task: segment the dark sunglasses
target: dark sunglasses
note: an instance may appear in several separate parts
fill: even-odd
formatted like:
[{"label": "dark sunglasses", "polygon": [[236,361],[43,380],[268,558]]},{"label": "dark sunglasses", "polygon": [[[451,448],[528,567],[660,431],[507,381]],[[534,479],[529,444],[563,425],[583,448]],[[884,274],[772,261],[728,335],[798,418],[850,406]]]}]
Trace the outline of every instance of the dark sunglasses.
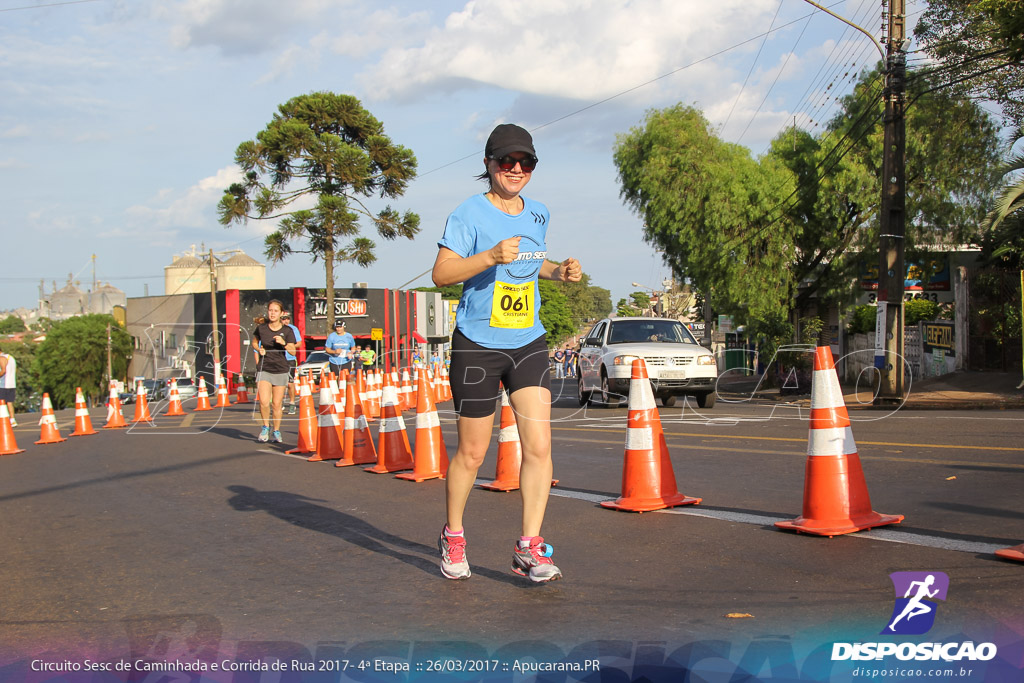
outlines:
[{"label": "dark sunglasses", "polygon": [[516,159],[509,155],[507,155],[499,159],[494,159],[502,171],[512,171],[518,163],[523,172],[528,173],[532,172],[538,163],[538,159],[532,155],[528,155],[522,159]]}]

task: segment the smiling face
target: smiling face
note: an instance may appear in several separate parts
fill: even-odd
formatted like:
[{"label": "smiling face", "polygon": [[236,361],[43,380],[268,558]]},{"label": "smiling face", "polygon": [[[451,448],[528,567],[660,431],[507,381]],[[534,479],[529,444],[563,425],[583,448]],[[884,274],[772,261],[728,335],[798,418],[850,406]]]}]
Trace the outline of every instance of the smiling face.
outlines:
[{"label": "smiling face", "polygon": [[[530,180],[532,173],[524,171],[518,162],[511,170],[502,170],[498,160],[485,158],[488,174],[490,175],[492,191],[506,199],[510,199],[518,195]],[[526,159],[529,155],[523,152],[514,152],[507,156],[517,160]]]}]

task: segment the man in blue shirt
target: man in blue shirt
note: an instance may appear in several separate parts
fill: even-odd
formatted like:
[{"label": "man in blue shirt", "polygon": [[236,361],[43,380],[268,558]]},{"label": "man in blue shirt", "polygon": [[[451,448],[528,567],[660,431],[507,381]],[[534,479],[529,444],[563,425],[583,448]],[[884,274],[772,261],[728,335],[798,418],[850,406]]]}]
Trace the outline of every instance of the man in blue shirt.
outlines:
[{"label": "man in blue shirt", "polygon": [[[288,415],[293,415],[297,414],[297,406],[298,398],[295,381],[295,370],[297,366],[297,359],[295,355],[291,354],[286,351],[285,358],[288,362],[290,380],[288,390],[291,400],[288,410]],[[296,350],[303,348],[302,337],[298,329],[292,322],[290,313],[284,312],[281,316],[281,320],[284,325],[291,328],[297,341],[296,346]]]},{"label": "man in blue shirt", "polygon": [[346,323],[340,319],[335,321],[335,331],[328,336],[325,342],[324,350],[330,357],[330,370],[335,373],[340,373],[341,370],[347,370],[351,368],[351,353],[355,346],[354,336],[346,332]]}]

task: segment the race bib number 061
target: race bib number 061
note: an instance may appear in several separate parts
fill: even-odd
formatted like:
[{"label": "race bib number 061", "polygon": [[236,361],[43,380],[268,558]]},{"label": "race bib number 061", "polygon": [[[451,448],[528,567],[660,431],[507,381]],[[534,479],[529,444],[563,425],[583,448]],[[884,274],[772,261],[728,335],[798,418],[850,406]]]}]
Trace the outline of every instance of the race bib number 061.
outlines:
[{"label": "race bib number 061", "polygon": [[522,329],[531,327],[534,322],[534,314],[536,302],[535,290],[533,281],[521,284],[512,284],[496,281],[494,287],[490,327],[513,329]]}]

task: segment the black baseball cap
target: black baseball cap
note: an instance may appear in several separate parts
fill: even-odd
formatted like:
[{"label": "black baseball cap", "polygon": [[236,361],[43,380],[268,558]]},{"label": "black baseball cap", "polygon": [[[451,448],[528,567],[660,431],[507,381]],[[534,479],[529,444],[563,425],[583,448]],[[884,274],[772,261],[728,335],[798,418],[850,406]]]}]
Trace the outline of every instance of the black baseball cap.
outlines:
[{"label": "black baseball cap", "polygon": [[335,327],[342,326],[346,326],[346,325],[345,321],[341,320],[336,320],[334,324]]},{"label": "black baseball cap", "polygon": [[494,128],[487,141],[485,149],[486,158],[499,159],[513,152],[524,152],[537,157],[530,133],[521,127],[514,124],[500,124]]}]

